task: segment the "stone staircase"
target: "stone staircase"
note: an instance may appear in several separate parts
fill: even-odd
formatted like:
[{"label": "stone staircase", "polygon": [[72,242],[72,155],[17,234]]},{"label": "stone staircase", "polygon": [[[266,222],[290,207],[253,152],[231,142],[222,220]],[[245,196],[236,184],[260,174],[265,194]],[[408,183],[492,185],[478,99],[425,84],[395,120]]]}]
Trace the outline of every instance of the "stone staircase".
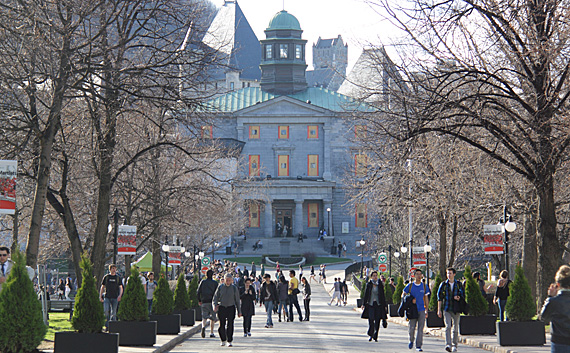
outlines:
[{"label": "stone staircase", "polygon": [[330,244],[329,249],[325,249],[325,241],[319,241],[315,238],[304,239],[303,242],[297,242],[297,238],[261,238],[263,245],[263,248],[258,250],[253,250],[254,245],[259,238],[248,237],[245,241],[242,240],[238,241],[239,247],[239,255],[257,255],[280,254],[280,241],[284,239],[290,240],[290,253],[293,255],[301,255],[308,252],[314,253],[318,256],[330,255]]}]

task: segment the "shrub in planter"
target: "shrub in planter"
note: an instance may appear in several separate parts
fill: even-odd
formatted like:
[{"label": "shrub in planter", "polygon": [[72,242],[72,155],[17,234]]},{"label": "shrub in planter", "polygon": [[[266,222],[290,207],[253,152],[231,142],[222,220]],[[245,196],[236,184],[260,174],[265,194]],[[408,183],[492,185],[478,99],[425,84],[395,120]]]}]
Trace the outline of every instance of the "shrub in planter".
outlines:
[{"label": "shrub in planter", "polygon": [[404,281],[402,276],[399,276],[397,282],[396,288],[393,295],[393,303],[396,305],[400,305],[402,293],[404,288]]},{"label": "shrub in planter", "polygon": [[485,315],[488,310],[488,304],[481,292],[477,281],[473,278],[470,266],[465,267],[464,275],[466,279],[465,290],[465,300],[469,306],[468,315],[462,317],[460,321],[460,332],[462,335],[483,334],[496,334],[496,315]]},{"label": "shrub in planter", "polygon": [[153,296],[152,315],[150,316],[151,320],[157,321],[157,334],[177,334],[180,332],[181,318],[180,314],[173,314],[174,300],[173,295],[168,282],[165,277],[161,275],[156,289]]},{"label": "shrub in planter", "polygon": [[392,286],[391,287],[390,282],[387,280],[384,286],[385,295],[386,303],[387,305],[393,304],[393,300],[392,295],[393,297]]},{"label": "shrub in planter", "polygon": [[82,347],[82,352],[90,353],[107,352],[118,352],[119,340],[119,335],[115,333],[102,333],[102,328],[105,323],[105,317],[102,303],[100,301],[92,269],[92,264],[85,253],[82,257],[80,265],[82,270],[82,283],[75,297],[75,303],[73,315],[71,322],[73,328],[78,332],[57,332],[55,335],[55,345],[54,350],[56,353],[73,352],[77,352],[78,347]]},{"label": "shrub in planter", "polygon": [[533,299],[530,287],[521,266],[517,265],[515,272],[515,280],[509,285],[510,295],[507,300],[506,310],[509,321],[497,322],[498,340],[499,344],[503,346],[512,345],[542,345],[546,342],[544,322],[532,320],[536,312],[536,304]]},{"label": "shrub in planter", "polygon": [[29,278],[25,265],[25,256],[16,250],[12,256],[13,266],[4,284],[0,293],[0,351],[6,353],[32,352],[39,346],[46,333],[47,329],[43,322],[42,309],[40,301],[37,298],[32,282]]},{"label": "shrub in planter", "polygon": [[195,320],[197,321],[201,321],[202,319],[201,313],[201,309],[200,309],[197,296],[197,292],[199,284],[199,279],[197,275],[195,275],[192,279],[188,287],[188,292],[190,303],[190,308],[193,308],[195,311]]},{"label": "shrub in planter", "polygon": [[435,278],[433,286],[431,291],[429,305],[428,310],[429,308],[428,315],[426,321],[426,326],[430,328],[441,327],[445,327],[443,318],[439,318],[437,314],[438,304],[437,292],[442,282],[442,276],[438,273]]},{"label": "shrub in planter", "polygon": [[182,325],[189,326],[193,326],[195,323],[194,309],[190,309],[190,300],[187,289],[183,273],[178,278],[174,295],[174,313],[181,315],[181,321]]}]

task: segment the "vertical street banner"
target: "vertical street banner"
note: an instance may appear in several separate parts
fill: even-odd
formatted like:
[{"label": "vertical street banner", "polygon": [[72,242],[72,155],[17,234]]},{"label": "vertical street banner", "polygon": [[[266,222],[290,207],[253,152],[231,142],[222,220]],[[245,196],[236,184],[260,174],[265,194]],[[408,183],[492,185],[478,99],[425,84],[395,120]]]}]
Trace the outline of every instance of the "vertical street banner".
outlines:
[{"label": "vertical street banner", "polygon": [[413,250],[413,259],[414,267],[426,266],[426,256],[423,247],[414,247]]},{"label": "vertical street banner", "polygon": [[136,240],[137,230],[136,226],[120,225],[118,229],[118,255],[136,255]]},{"label": "vertical street banner", "polygon": [[16,202],[16,190],[17,168],[17,161],[11,160],[0,160],[0,214],[15,214]]},{"label": "vertical street banner", "polygon": [[182,263],[182,246],[172,245],[170,248],[168,255],[168,264],[172,266],[180,266]]},{"label": "vertical street banner", "polygon": [[504,254],[503,231],[503,225],[498,224],[496,225],[483,225],[483,242],[485,254]]}]

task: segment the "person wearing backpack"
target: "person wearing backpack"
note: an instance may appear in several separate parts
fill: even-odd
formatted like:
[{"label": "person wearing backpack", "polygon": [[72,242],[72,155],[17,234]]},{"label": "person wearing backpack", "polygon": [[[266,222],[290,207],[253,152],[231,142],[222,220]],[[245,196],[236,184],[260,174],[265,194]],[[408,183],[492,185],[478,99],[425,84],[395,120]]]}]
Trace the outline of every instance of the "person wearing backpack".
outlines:
[{"label": "person wearing backpack", "polygon": [[511,282],[508,278],[508,272],[504,269],[500,274],[500,278],[498,281],[496,291],[494,297],[493,303],[499,307],[500,317],[500,321],[505,321],[505,311],[507,299],[510,294],[509,290],[509,286]]},{"label": "person wearing backpack", "polygon": [[149,271],[148,275],[148,279],[145,286],[146,296],[148,304],[148,310],[151,314],[152,310],[153,295],[158,283],[154,280],[154,273]]},{"label": "person wearing backpack", "polygon": [[220,323],[218,331],[221,339],[221,346],[225,346],[227,341],[228,347],[232,347],[235,315],[237,309],[238,317],[242,316],[239,291],[237,287],[233,283],[233,277],[230,273],[227,273],[224,279],[224,283],[218,286],[213,298],[214,310],[217,314]]},{"label": "person wearing backpack", "polygon": [[[455,310],[459,306],[454,302],[460,302],[461,298],[465,298],[465,292],[460,282],[455,279],[456,270],[450,267],[446,270],[447,280],[441,283],[437,293],[438,303],[438,317],[444,317],[445,322],[446,344],[445,350],[449,352],[457,352],[458,340],[458,332],[460,316],[461,313]],[[453,331],[453,338],[452,335],[452,329]]]},{"label": "person wearing backpack", "polygon": [[[412,296],[412,304],[417,307],[418,317],[414,319],[409,319],[408,327],[409,335],[409,341],[408,348],[412,350],[414,343],[414,337],[415,339],[415,344],[417,352],[422,352],[423,336],[423,331],[426,318],[428,314],[428,298],[429,290],[422,280],[423,275],[421,269],[416,269],[414,273],[414,281],[408,284],[403,291],[403,295],[408,294]],[[415,335],[416,325],[417,327],[417,336]]]},{"label": "person wearing backpack", "polygon": [[197,290],[197,297],[200,308],[202,315],[202,320],[201,337],[205,339],[205,335],[207,324],[210,319],[210,338],[214,338],[214,328],[216,319],[216,315],[213,309],[212,301],[215,293],[218,287],[219,283],[213,279],[213,272],[210,268],[206,273],[206,277],[200,283]]}]

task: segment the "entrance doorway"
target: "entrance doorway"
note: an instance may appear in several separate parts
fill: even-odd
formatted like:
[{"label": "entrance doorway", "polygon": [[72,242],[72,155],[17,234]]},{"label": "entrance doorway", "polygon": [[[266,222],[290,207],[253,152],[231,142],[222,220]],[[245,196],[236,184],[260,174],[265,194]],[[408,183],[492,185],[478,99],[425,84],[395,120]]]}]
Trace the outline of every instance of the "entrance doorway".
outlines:
[{"label": "entrance doorway", "polygon": [[292,209],[275,209],[276,214],[275,221],[276,219],[275,230],[275,236],[278,237],[286,237],[284,236],[290,237],[292,233]]}]

